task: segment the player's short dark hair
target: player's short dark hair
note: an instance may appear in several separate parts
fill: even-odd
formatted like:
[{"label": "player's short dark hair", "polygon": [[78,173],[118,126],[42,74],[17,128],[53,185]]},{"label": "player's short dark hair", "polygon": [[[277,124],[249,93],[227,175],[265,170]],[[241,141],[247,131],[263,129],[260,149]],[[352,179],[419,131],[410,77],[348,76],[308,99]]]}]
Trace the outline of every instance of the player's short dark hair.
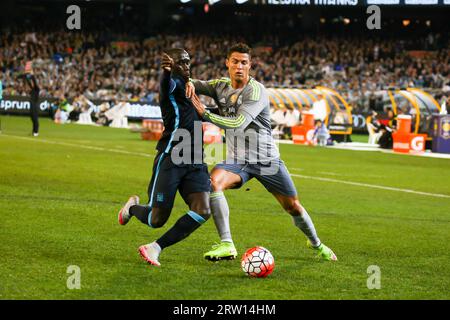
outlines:
[{"label": "player's short dark hair", "polygon": [[244,53],[249,55],[250,57],[251,55],[251,48],[246,44],[241,42],[233,45],[228,49],[227,58],[229,58],[233,52]]},{"label": "player's short dark hair", "polygon": [[170,57],[174,57],[177,54],[183,54],[181,53],[185,52],[187,53],[185,49],[181,48],[171,48],[166,51],[166,52]]}]

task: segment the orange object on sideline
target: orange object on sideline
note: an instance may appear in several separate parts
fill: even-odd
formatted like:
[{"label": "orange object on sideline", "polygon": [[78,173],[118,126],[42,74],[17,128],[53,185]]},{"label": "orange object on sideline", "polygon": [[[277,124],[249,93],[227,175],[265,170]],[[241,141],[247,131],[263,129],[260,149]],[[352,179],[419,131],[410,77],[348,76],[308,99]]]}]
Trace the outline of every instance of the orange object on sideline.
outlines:
[{"label": "orange object on sideline", "polygon": [[158,120],[144,119],[142,124],[142,128],[146,131],[141,132],[141,136],[143,140],[159,140],[161,136],[164,129],[163,121],[162,120]]},{"label": "orange object on sideline", "polygon": [[305,126],[313,127],[315,126],[314,119],[314,114],[313,114],[309,112],[302,112],[302,125]]},{"label": "orange object on sideline", "polygon": [[301,125],[292,127],[292,139],[294,144],[298,144],[313,145],[313,139],[315,127],[314,120],[314,115],[309,112],[302,112],[302,120]]},{"label": "orange object on sideline", "polygon": [[410,133],[406,134],[398,132],[394,132],[392,135],[393,139],[393,151],[401,153],[421,153],[425,151],[425,147],[427,135],[425,134],[414,134]]},{"label": "orange object on sideline", "polygon": [[399,115],[397,118],[397,132],[400,134],[410,134],[411,132],[411,121],[412,117],[409,115]]}]

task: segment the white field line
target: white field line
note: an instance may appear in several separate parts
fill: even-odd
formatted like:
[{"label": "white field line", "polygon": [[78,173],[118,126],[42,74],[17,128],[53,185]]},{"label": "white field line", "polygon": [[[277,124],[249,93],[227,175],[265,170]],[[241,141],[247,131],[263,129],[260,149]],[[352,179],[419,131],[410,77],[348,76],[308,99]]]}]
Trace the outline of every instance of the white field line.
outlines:
[{"label": "white field line", "polygon": [[325,175],[338,176],[343,176],[343,174],[336,173],[330,172],[324,172],[321,171],[317,172],[317,173]]},{"label": "white field line", "polygon": [[398,188],[371,184],[362,183],[347,181],[328,178],[308,176],[295,174],[291,174],[291,176],[300,178],[311,179],[320,181],[337,183],[350,185],[363,187],[379,189],[393,191],[409,193],[421,195],[428,196],[443,198],[450,198],[450,195],[431,193],[418,191],[407,189]]},{"label": "white field line", "polygon": [[86,145],[80,144],[75,144],[63,142],[47,140],[39,138],[24,137],[16,136],[12,135],[0,134],[0,137],[4,136],[5,137],[9,137],[24,140],[36,142],[66,146],[71,147],[80,148],[99,151],[104,151],[117,153],[130,155],[141,156],[145,157],[150,158],[154,157],[154,154],[141,153],[137,152],[132,152],[124,150],[106,148]]},{"label": "white field line", "polygon": [[[300,178],[316,180],[320,181],[337,183],[350,185],[371,188],[393,191],[402,192],[421,195],[443,198],[450,198],[450,195],[431,193],[399,188],[370,184],[327,178],[295,174],[291,174],[291,176]],[[121,150],[106,148],[76,144],[54,141],[47,140],[39,138],[23,137],[11,135],[0,134],[0,137],[8,137],[30,141],[73,147],[99,151],[104,151],[123,154],[133,155],[137,156],[141,156],[149,158],[153,157],[155,155],[149,154],[136,152],[132,152]]]}]

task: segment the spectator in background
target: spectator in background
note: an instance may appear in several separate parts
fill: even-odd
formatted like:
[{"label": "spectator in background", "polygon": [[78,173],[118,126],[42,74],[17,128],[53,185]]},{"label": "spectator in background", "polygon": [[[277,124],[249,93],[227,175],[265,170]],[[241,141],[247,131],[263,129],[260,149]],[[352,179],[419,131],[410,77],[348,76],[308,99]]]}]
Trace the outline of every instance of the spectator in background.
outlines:
[{"label": "spectator in background", "polygon": [[79,95],[74,102],[74,106],[75,104],[79,107],[78,108],[80,111],[77,123],[82,124],[94,124],[92,120],[92,116],[91,115],[94,109],[94,104],[83,95]]},{"label": "spectator in background", "polygon": [[[71,100],[80,94],[84,94],[90,99],[112,100],[117,99],[158,102],[159,83],[157,79],[159,64],[158,54],[171,43],[186,44],[187,48],[196,54],[192,57],[192,74],[194,78],[212,79],[220,77],[224,52],[228,44],[237,39],[224,31],[211,45],[209,33],[204,27],[199,31],[177,35],[167,33],[137,41],[134,32],[106,32],[109,36],[104,38],[105,30],[100,28],[95,32],[68,33],[63,31],[39,30],[40,24],[36,23],[33,32],[20,25],[15,32],[0,32],[0,66],[5,95],[28,95],[28,90],[22,81],[16,81],[22,61],[32,58],[36,66],[35,73],[40,75],[38,80],[42,96],[57,97],[56,91],[63,89],[67,99]],[[425,86],[445,91],[450,88],[450,51],[448,38],[435,34],[411,35],[410,40],[403,35],[386,35],[382,42],[358,35],[347,36],[319,34],[312,37],[300,35],[285,37],[281,34],[268,34],[268,30],[258,30],[261,37],[251,37],[253,42],[271,50],[260,50],[255,56],[255,63],[252,69],[254,78],[269,87],[292,86],[298,87],[302,85],[310,87],[320,84],[344,92],[349,91],[348,100],[358,113],[368,102],[372,110],[382,111],[382,105],[374,99],[368,100],[365,92],[374,92],[390,86]],[[408,50],[423,49],[426,40],[436,53],[419,58],[410,55]],[[125,34],[128,39],[123,41],[124,45],[118,45],[113,41],[122,40]],[[128,26],[119,24],[121,29]],[[214,24],[207,27],[214,28]],[[211,106],[209,100],[206,105]]]},{"label": "spectator in background", "polygon": [[107,110],[108,111],[110,107],[109,103],[105,102],[106,103],[102,103],[99,108],[99,111],[95,114],[96,124],[102,126],[109,126],[109,125],[112,121],[111,119],[110,121],[106,115]]},{"label": "spectator in background", "polygon": [[286,125],[285,113],[287,111],[280,108],[275,110],[273,109],[275,108],[271,108],[271,121],[273,126],[273,130],[272,132],[273,136],[277,138],[281,138],[282,134]]},{"label": "spectator in background", "polygon": [[68,102],[64,95],[61,95],[58,104],[58,108],[56,111],[54,119],[55,123],[63,124],[69,121],[70,121],[69,116],[73,108],[72,107]]},{"label": "spectator in background", "polygon": [[393,142],[392,133],[396,131],[396,127],[397,123],[396,116],[391,108],[387,108],[388,120],[389,120],[387,125],[381,125],[380,128],[381,135],[378,141],[378,143],[382,149],[392,149],[393,147]]},{"label": "spectator in background", "polygon": [[450,100],[450,94],[448,97],[444,95],[441,100],[442,100],[441,108],[440,113],[441,114],[446,114],[448,113],[447,108],[449,106]]},{"label": "spectator in background", "polygon": [[114,106],[105,112],[105,116],[111,121],[109,125],[109,126],[113,127],[122,128],[127,128],[128,126],[128,122],[127,113],[128,115],[130,109],[130,105],[128,102],[122,101],[115,101]]},{"label": "spectator in background", "polygon": [[285,114],[285,127],[284,132],[286,140],[287,139],[291,139],[292,135],[292,127],[296,126],[299,124],[300,112],[295,108],[293,109],[288,109],[286,113]]},{"label": "spectator in background", "polygon": [[378,120],[377,116],[378,116],[377,112],[373,111],[372,110],[372,114],[368,119],[367,124],[366,124],[369,135],[368,142],[370,144],[377,144],[380,137],[381,137],[382,133],[380,130],[381,126],[380,122]]},{"label": "spectator in background", "polygon": [[327,108],[326,101],[323,94],[319,92],[317,101],[314,102],[312,108],[310,112],[314,114],[314,120],[319,120],[323,122],[327,116]]},{"label": "spectator in background", "polygon": [[314,134],[313,139],[314,143],[319,145],[320,146],[326,146],[327,142],[330,137],[330,136],[329,132],[325,123],[320,120],[317,120],[316,122]]}]

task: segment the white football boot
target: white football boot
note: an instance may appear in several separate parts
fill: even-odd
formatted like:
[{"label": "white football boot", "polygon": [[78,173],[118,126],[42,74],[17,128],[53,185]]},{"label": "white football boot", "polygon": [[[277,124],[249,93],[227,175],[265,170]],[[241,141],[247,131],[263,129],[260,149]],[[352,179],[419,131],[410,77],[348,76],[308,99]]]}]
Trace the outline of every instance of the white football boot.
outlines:
[{"label": "white football boot", "polygon": [[139,248],[139,252],[142,258],[147,262],[152,265],[160,267],[161,265],[158,260],[161,250],[160,246],[155,242],[152,242],[152,243],[145,245],[140,246]]},{"label": "white football boot", "polygon": [[136,195],[133,196],[132,195],[124,206],[119,212],[118,217],[118,221],[120,225],[125,225],[128,223],[132,216],[130,215],[129,210],[131,206],[139,204],[139,197]]}]

